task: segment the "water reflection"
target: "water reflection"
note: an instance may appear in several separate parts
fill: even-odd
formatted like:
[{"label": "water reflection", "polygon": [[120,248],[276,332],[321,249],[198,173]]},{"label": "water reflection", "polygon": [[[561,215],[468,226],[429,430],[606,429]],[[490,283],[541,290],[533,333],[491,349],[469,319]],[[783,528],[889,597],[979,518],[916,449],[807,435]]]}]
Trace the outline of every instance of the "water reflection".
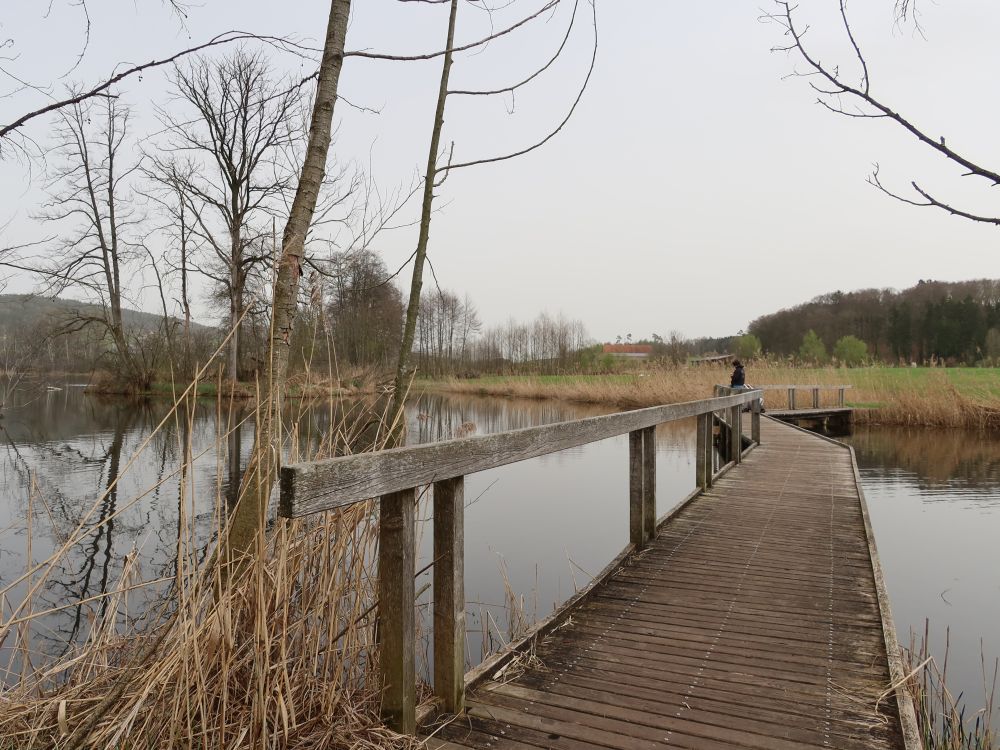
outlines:
[{"label": "water reflection", "polygon": [[950,633],[948,684],[954,694],[963,693],[972,711],[983,706],[983,664],[980,657],[985,657],[988,674],[1000,650],[997,624],[1000,620],[1000,452],[1000,439],[993,433],[952,430],[881,428],[859,428],[847,441],[855,447],[900,642],[908,643],[911,630],[922,635],[927,619],[930,623],[933,655],[943,664],[946,632]]},{"label": "water reflection", "polygon": [[[98,594],[117,587],[131,559],[144,580],[172,577],[178,565],[178,538],[188,564],[196,564],[209,549],[221,507],[232,506],[253,440],[253,425],[243,404],[224,410],[214,402],[201,402],[171,417],[155,431],[170,409],[167,401],[131,402],[90,397],[77,387],[38,394],[8,407],[0,426],[5,445],[0,451],[0,530],[0,588],[18,579],[29,566],[46,560],[73,539],[77,540],[55,562],[33,604],[35,611],[77,603],[46,618],[33,639],[44,652],[58,653],[88,635],[89,626],[110,605]],[[483,617],[502,631],[507,621],[507,597],[500,570],[505,559],[511,589],[526,598],[528,613],[542,615],[584,583],[621,549],[627,537],[627,444],[623,437],[470,476],[466,494],[470,507],[467,529],[467,582],[473,631]],[[415,397],[407,407],[408,442],[419,443],[518,428],[606,413],[608,409],[547,402],[445,397],[427,394]],[[284,420],[293,432],[290,451],[307,456],[322,446],[330,453],[356,448],[377,439],[385,426],[370,418],[371,404],[332,402],[310,407],[294,402]],[[693,486],[693,427],[685,423],[661,428],[658,455],[661,510]],[[131,594],[128,609],[133,617],[143,612],[159,591],[139,589]],[[7,617],[32,584],[25,580],[8,592]],[[429,519],[421,524],[424,563],[429,559]],[[469,662],[477,661],[481,646],[473,632],[470,639]],[[339,446],[329,444],[334,433]]]}]

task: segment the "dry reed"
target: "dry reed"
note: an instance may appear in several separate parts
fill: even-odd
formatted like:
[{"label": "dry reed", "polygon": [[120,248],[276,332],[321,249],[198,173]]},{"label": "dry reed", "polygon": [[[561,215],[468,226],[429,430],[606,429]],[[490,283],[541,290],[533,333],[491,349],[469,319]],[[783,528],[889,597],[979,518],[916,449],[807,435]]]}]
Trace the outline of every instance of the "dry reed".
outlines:
[{"label": "dry reed", "polygon": [[948,658],[947,637],[943,662],[940,666],[929,653],[929,628],[925,624],[925,630],[919,641],[912,631],[909,648],[903,649],[904,667],[909,676],[906,685],[915,705],[918,728],[925,750],[995,750],[998,746],[998,733],[992,713],[998,674],[998,665],[996,661],[990,668],[982,658],[983,708],[973,711],[967,710],[969,696],[953,696],[946,685]]},{"label": "dry reed", "polygon": [[[55,554],[0,591],[0,641],[14,657],[0,683],[0,749],[45,748],[323,748],[410,747],[415,742],[387,731],[378,720],[378,686],[369,677],[373,660],[372,613],[376,588],[373,570],[378,521],[371,501],[291,523],[280,520],[258,534],[254,555],[226,572],[217,554],[200,561],[193,528],[194,492],[192,464],[191,444],[181,446],[185,459],[180,469],[180,513],[175,574],[161,594],[159,609],[136,621],[128,616],[128,594],[143,586],[164,583],[137,581],[135,566],[127,563],[118,583],[107,592],[103,616],[94,615],[86,639],[61,656],[42,663],[30,644],[31,628],[49,613],[35,607],[34,596],[67,550],[95,527],[87,515]],[[318,451],[321,456],[345,451],[356,443],[361,429],[370,434],[365,443],[377,448],[389,432],[371,408],[341,415]],[[179,427],[194,420],[192,397],[178,398],[170,415]],[[225,501],[220,492],[216,498],[216,539],[224,539]],[[31,589],[24,601],[11,603],[9,599],[18,583]]]},{"label": "dry reed", "polygon": [[[986,387],[967,386],[960,389],[944,370],[919,371],[919,378],[894,368],[800,368],[762,360],[747,363],[747,379],[755,386],[784,385],[849,385],[847,403],[856,407],[855,422],[860,423],[894,425],[987,428],[1000,427],[1000,395]],[[705,398],[711,395],[713,384],[728,384],[729,368],[717,366],[680,366],[676,367],[650,367],[626,374],[613,375],[463,379],[421,382],[420,387],[430,390],[479,395],[536,399],[552,398],[582,403],[607,404],[622,408],[638,408]],[[788,407],[787,391],[771,390],[766,393],[766,408],[779,409]],[[821,406],[835,406],[837,393],[834,389],[820,392]],[[810,393],[799,391],[798,405],[811,403]]]}]

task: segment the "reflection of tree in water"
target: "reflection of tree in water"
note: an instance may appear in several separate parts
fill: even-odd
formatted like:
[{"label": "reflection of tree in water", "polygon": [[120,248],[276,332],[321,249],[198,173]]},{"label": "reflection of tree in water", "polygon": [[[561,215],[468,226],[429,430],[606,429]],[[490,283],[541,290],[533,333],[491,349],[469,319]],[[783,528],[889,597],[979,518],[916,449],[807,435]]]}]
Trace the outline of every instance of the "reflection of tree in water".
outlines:
[{"label": "reflection of tree in water", "polygon": [[919,487],[929,489],[946,485],[950,487],[963,486],[973,489],[994,489],[1000,486],[1000,441],[987,432],[923,428],[874,427],[870,428],[856,428],[855,433],[848,440],[855,448],[860,466],[865,469],[899,468],[914,474]]},{"label": "reflection of tree in water", "polygon": [[[115,526],[114,514],[117,508],[118,496],[118,481],[121,464],[121,455],[126,431],[134,413],[129,409],[115,427],[111,442],[100,461],[105,464],[102,485],[99,490],[105,493],[99,508],[92,539],[82,547],[82,568],[77,578],[70,577],[65,580],[48,580],[48,589],[60,589],[65,600],[81,602],[94,594],[107,593],[112,557],[112,538]],[[74,615],[68,632],[63,631],[64,653],[69,650],[80,636],[84,613],[84,604],[78,603],[74,609]],[[97,603],[97,617],[104,619],[108,598],[100,598]],[[99,584],[94,585],[95,572],[99,574]]]}]

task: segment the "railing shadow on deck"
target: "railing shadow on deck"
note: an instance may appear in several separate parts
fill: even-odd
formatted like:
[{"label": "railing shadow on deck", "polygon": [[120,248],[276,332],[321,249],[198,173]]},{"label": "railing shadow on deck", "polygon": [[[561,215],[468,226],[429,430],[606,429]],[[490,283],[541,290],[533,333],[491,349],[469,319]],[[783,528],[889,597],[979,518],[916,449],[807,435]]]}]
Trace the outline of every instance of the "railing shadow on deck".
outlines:
[{"label": "railing shadow on deck", "polygon": [[[688,501],[712,485],[717,476],[741,461],[745,452],[760,442],[760,389],[736,391],[729,395],[499,433],[283,466],[280,477],[279,515],[291,518],[331,510],[376,497],[380,498],[378,605],[380,616],[378,661],[382,686],[382,717],[389,727],[403,733],[416,732],[415,601],[415,507],[419,487],[433,484],[433,687],[438,708],[450,713],[462,712],[467,684],[465,670],[464,519],[464,476],[470,474],[629,433],[629,544],[620,557],[643,547],[654,538],[657,521],[655,489],[655,429],[658,424],[696,417],[696,489]],[[751,415],[751,445],[744,449],[741,412],[748,407]],[[720,456],[716,461],[716,440]]]}]

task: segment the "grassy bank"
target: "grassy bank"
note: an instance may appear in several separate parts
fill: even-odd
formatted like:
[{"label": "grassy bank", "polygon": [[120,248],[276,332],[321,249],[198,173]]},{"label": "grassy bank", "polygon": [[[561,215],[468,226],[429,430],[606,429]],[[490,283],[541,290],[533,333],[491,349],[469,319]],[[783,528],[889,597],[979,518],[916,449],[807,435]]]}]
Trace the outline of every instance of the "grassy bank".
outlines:
[{"label": "grassy bank", "polygon": [[[861,423],[977,428],[1000,427],[1000,369],[990,368],[802,368],[752,361],[747,368],[747,380],[754,385],[850,385],[846,403],[857,408],[856,420]],[[704,398],[711,395],[713,384],[728,383],[729,369],[720,367],[680,367],[644,370],[633,374],[489,377],[417,382],[415,389],[482,395],[541,399],[552,398],[578,402],[611,404],[623,408],[635,408]],[[773,391],[766,394],[767,407],[773,409],[787,407],[787,394],[783,391]],[[836,391],[821,392],[821,405],[835,405]],[[799,393],[800,405],[809,398],[809,394]]]}]

